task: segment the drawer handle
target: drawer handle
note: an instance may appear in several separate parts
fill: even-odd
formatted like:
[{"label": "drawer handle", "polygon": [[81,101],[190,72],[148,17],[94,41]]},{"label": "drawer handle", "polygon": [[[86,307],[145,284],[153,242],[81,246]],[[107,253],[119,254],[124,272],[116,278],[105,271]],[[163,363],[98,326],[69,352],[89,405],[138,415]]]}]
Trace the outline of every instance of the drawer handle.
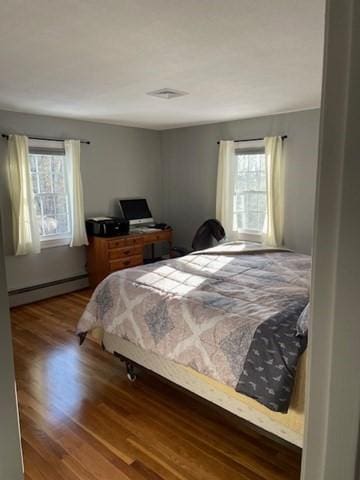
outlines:
[{"label": "drawer handle", "polygon": [[131,254],[131,250],[128,250],[124,251],[124,254],[127,255]]},{"label": "drawer handle", "polygon": [[130,262],[132,261],[128,260],[124,262],[124,266],[128,266],[132,263]]}]

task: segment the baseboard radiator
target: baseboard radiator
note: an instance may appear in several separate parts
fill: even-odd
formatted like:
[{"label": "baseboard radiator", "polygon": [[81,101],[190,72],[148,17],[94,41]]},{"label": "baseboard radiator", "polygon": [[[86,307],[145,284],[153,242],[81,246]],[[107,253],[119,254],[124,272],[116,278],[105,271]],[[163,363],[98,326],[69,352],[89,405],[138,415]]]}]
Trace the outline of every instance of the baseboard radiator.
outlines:
[{"label": "baseboard radiator", "polygon": [[13,289],[8,291],[10,306],[16,306],[34,302],[40,300],[82,289],[89,286],[87,273],[79,275],[44,283],[34,285],[18,289]]}]

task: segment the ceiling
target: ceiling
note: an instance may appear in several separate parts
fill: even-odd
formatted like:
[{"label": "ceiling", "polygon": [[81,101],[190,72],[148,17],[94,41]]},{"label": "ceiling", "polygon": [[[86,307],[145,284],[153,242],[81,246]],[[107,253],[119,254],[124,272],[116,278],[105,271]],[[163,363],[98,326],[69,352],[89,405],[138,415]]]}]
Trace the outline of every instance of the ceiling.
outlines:
[{"label": "ceiling", "polygon": [[[320,105],[325,0],[60,0],[0,0],[0,109],[52,115],[156,129],[163,129],[266,115],[275,113],[315,108]],[[146,95],[145,93],[163,88],[173,88],[190,94],[169,100]]]}]

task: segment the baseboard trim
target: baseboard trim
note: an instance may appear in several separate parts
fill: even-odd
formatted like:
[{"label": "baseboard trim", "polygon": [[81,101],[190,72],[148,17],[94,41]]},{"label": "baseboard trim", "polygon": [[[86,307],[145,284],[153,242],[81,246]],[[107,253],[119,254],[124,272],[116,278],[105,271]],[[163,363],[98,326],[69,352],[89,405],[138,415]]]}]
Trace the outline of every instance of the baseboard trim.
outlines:
[{"label": "baseboard trim", "polygon": [[87,274],[79,275],[67,278],[35,285],[18,289],[13,289],[8,292],[9,297],[10,307],[13,307],[41,300],[63,294],[89,287],[89,283]]}]

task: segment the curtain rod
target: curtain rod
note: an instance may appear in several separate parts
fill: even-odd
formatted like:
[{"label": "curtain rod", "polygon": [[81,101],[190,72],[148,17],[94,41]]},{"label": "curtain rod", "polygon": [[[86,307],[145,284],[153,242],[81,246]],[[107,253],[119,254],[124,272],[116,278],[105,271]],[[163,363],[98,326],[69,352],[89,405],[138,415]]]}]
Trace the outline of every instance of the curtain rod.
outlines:
[{"label": "curtain rod", "polygon": [[[235,143],[242,142],[259,141],[264,140],[264,137],[260,138],[244,139],[242,139],[234,140]],[[288,136],[286,135],[282,135],[281,138],[283,140],[288,138]],[[217,144],[220,144],[220,141],[217,141]]]},{"label": "curtain rod", "polygon": [[[30,136],[29,139],[36,140],[52,141],[63,142],[64,140],[65,139],[52,138],[36,137]],[[80,140],[80,143],[90,145],[91,142],[86,140]],[[2,134],[2,137],[6,139],[10,138],[9,137],[9,134]]]}]

